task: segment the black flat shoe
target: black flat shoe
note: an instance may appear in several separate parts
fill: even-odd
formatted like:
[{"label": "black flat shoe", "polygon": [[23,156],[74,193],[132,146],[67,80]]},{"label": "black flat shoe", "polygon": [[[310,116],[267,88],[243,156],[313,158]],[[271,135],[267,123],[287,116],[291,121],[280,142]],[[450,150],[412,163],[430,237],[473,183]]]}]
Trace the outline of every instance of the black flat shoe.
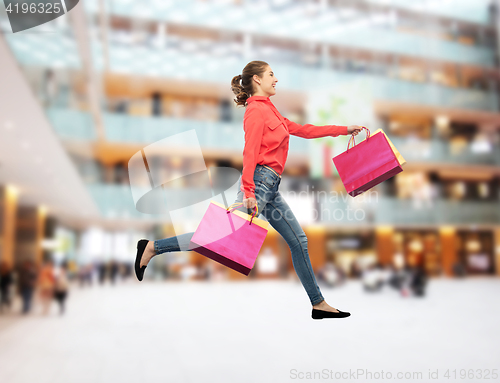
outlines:
[{"label": "black flat shoe", "polygon": [[313,319],[334,318],[342,318],[349,317],[351,313],[347,312],[344,312],[340,310],[337,309],[338,312],[333,312],[314,309],[312,311],[312,317]]},{"label": "black flat shoe", "polygon": [[142,281],[143,279],[144,272],[147,266],[144,266],[140,267],[142,256],[149,241],[145,239],[142,239],[138,241],[137,246],[137,253],[135,261],[135,272],[136,276],[139,281]]}]

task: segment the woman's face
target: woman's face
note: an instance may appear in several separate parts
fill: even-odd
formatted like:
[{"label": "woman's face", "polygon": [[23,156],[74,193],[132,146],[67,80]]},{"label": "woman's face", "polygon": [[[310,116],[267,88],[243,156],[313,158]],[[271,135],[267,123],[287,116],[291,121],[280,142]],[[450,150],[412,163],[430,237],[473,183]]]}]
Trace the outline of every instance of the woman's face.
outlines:
[{"label": "woman's face", "polygon": [[276,94],[275,86],[278,81],[269,65],[265,71],[261,78],[254,74],[254,79],[257,83],[256,87],[260,89],[255,93],[269,97]]}]

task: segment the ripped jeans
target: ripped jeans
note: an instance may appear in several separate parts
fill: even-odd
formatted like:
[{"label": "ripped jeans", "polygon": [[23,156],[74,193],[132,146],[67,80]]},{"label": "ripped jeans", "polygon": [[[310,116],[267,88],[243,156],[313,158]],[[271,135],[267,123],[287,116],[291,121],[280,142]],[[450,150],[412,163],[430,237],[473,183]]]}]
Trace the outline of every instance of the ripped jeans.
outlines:
[{"label": "ripped jeans", "polygon": [[[296,273],[305,289],[312,305],[315,305],[324,300],[314,274],[310,261],[308,250],[308,240],[304,232],[290,208],[278,190],[281,179],[277,174],[265,167],[258,164],[254,172],[255,194],[258,205],[259,214],[263,214],[273,228],[280,233],[287,243],[291,251],[292,262]],[[189,243],[195,232],[191,232],[180,235],[154,241],[155,254],[185,250],[192,251],[189,247]],[[241,182],[241,176],[238,185],[238,192],[236,202],[243,202],[244,193],[240,190]],[[248,211],[243,205],[236,209],[246,213]]]}]

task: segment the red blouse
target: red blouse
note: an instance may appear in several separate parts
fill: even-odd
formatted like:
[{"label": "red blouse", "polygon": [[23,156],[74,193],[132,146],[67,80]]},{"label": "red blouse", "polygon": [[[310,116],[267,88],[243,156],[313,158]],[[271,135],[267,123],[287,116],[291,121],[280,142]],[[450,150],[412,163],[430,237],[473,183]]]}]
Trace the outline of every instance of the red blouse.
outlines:
[{"label": "red blouse", "polygon": [[242,180],[240,189],[244,194],[245,198],[255,198],[255,185],[253,179],[255,169],[257,164],[271,166],[280,176],[283,171],[287,157],[289,145],[289,134],[308,139],[330,136],[348,135],[348,127],[332,125],[318,126],[310,124],[301,125],[287,119],[280,114],[268,97],[262,96],[252,96],[247,99],[247,105],[244,118],[245,144],[243,154],[243,165]]}]

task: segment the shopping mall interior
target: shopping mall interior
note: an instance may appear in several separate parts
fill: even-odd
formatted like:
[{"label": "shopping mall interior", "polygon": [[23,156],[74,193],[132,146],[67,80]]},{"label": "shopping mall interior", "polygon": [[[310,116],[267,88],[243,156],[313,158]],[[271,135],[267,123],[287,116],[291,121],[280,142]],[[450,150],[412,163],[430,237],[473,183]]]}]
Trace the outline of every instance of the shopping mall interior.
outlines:
[{"label": "shopping mall interior", "polygon": [[[39,262],[48,255],[67,260],[73,272],[87,263],[118,261],[124,268],[134,260],[134,249],[139,238],[158,239],[183,233],[173,229],[169,214],[145,214],[138,211],[131,194],[128,165],[131,157],[145,146],[180,132],[195,129],[207,169],[227,166],[242,171],[243,128],[244,107],[236,107],[229,83],[253,57],[267,61],[278,75],[280,91],[271,99],[282,115],[301,124],[318,120],[318,111],[308,107],[307,97],[317,89],[331,89],[330,96],[343,99],[335,90],[337,83],[362,82],[369,85],[369,104],[360,105],[371,110],[370,131],[382,128],[407,161],[403,172],[376,186],[369,202],[343,198],[339,201],[298,197],[296,210],[330,210],[339,213],[313,218],[303,213],[302,222],[311,244],[311,258],[315,270],[330,260],[350,275],[372,263],[422,263],[431,275],[454,275],[454,268],[464,268],[468,274],[498,275],[500,172],[499,130],[499,89],[497,31],[489,13],[481,22],[450,13],[423,14],[407,6],[390,7],[374,1],[364,4],[320,1],[302,9],[307,16],[297,29],[283,33],[271,26],[283,12],[291,21],[301,7],[272,7],[261,27],[248,31],[239,24],[241,8],[237,1],[228,5],[199,1],[200,13],[235,13],[230,26],[219,25],[216,20],[194,15],[191,22],[184,21],[189,4],[154,4],[168,16],[158,17],[153,9],[138,18],[133,7],[125,8],[120,1],[102,12],[98,1],[88,1],[83,8],[53,21],[46,33],[3,33],[3,74],[9,81],[2,91],[3,107],[3,142],[2,217],[2,258],[13,266],[30,257]],[[282,193],[298,193],[302,190],[345,193],[345,188],[329,159],[346,147],[341,139],[318,162],[311,153],[312,141],[292,136],[287,164],[283,174]],[[165,177],[175,178],[175,171],[185,172],[196,161],[194,148],[177,146],[151,155],[150,160]],[[271,230],[264,246],[276,258],[273,275],[278,277],[294,270],[286,246],[277,232]],[[174,278],[186,267],[199,266],[193,279],[213,262],[195,254],[179,255],[179,263],[154,265]],[[345,32],[318,34],[308,27],[311,22],[326,23],[330,18],[344,20],[352,35],[348,45]],[[364,123],[333,106],[327,124],[346,125]],[[188,185],[181,176],[173,186],[179,194],[202,185]],[[363,38],[372,31],[379,35],[380,48]],[[349,206],[362,210],[355,220],[343,214]],[[3,28],[8,30],[8,19],[3,18]],[[229,272],[228,278],[240,276]]]},{"label": "shopping mall interior", "polygon": [[[362,283],[367,291],[374,288],[374,271],[418,270],[430,281],[496,280],[500,275],[500,2],[483,0],[428,1],[380,0],[200,0],[132,2],[128,0],[84,0],[62,16],[31,29],[13,33],[8,12],[0,6],[0,258],[2,276],[13,275],[9,297],[21,305],[20,275],[28,260],[40,271],[49,263],[56,273],[65,268],[71,286],[85,286],[88,281],[137,284],[133,267],[139,239],[155,240],[195,231],[211,200],[232,204],[236,198],[236,177],[231,188],[215,191],[205,177],[188,177],[202,167],[209,175],[226,168],[243,172],[245,107],[236,107],[230,81],[253,59],[268,62],[279,81],[271,101],[284,117],[299,124],[367,126],[356,138],[357,145],[381,128],[406,161],[403,171],[358,196],[349,196],[332,159],[347,149],[349,136],[306,139],[292,135],[280,190],[307,235],[311,265],[322,286]],[[216,283],[265,286],[297,280],[289,246],[276,230],[270,227],[255,264],[248,277],[193,251],[170,252],[153,258],[145,274],[145,283],[162,284]],[[138,201],[153,189],[162,197]],[[194,138],[176,141],[171,137],[192,133]],[[142,173],[147,153],[148,172]]]}]

